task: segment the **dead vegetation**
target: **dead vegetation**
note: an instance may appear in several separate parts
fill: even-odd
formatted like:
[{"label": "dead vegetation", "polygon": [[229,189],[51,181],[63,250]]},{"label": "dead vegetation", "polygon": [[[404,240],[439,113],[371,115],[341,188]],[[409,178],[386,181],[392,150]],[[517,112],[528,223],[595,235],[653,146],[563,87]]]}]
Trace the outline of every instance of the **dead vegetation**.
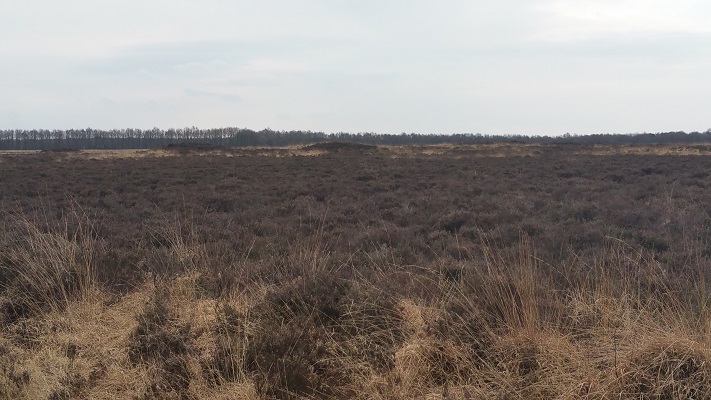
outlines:
[{"label": "dead vegetation", "polygon": [[0,224],[0,296],[4,324],[0,334],[0,398],[184,398],[599,399],[711,399],[711,324],[707,238],[711,213],[701,200],[708,194],[706,158],[670,155],[569,157],[568,150],[543,149],[538,157],[511,157],[504,162],[495,155],[467,158],[455,153],[394,158],[382,153],[339,152],[312,157],[276,157],[187,154],[181,157],[58,161],[46,154],[10,157],[3,164]]}]

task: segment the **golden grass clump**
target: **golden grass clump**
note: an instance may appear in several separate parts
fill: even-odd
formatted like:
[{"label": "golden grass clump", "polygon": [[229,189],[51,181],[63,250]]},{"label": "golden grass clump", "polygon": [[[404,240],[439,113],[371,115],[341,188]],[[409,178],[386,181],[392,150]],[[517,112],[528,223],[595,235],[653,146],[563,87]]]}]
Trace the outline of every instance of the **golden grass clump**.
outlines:
[{"label": "golden grass clump", "polygon": [[94,287],[97,258],[101,244],[86,217],[73,213],[64,225],[40,224],[19,216],[14,217],[14,226],[4,233],[12,236],[3,238],[5,247],[0,255],[0,284],[4,293],[3,312],[5,318],[11,322],[20,318],[49,311],[60,311],[73,301],[89,296]]}]

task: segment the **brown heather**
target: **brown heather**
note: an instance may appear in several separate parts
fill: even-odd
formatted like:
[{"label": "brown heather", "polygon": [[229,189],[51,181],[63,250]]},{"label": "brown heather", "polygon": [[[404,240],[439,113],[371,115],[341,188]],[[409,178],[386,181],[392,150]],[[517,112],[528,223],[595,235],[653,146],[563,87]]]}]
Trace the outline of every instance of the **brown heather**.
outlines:
[{"label": "brown heather", "polygon": [[331,144],[273,149],[172,148],[163,151],[2,153],[0,162],[0,399],[32,398],[303,399],[711,399],[711,285],[709,234],[711,223],[711,162],[706,147],[542,145],[345,146]]}]

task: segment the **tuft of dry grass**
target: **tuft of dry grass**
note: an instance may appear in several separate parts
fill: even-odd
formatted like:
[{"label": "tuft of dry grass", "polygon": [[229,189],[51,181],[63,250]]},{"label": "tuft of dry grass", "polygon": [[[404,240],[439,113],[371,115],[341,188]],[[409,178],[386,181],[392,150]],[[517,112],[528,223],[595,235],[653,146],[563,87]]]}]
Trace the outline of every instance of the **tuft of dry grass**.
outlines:
[{"label": "tuft of dry grass", "polygon": [[20,216],[14,216],[14,226],[10,228],[12,237],[2,238],[5,246],[0,255],[1,286],[4,293],[4,300],[2,306],[3,315],[6,321],[13,322],[19,319],[49,311],[61,311],[74,300],[86,298],[94,288],[97,257],[102,245],[86,217],[74,212],[64,225],[56,226],[49,224],[40,225]]}]

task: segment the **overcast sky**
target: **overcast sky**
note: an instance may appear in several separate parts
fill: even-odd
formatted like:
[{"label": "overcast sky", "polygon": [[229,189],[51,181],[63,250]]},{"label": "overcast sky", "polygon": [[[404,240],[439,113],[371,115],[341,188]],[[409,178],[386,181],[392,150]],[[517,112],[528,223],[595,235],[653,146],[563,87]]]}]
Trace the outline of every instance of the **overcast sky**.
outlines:
[{"label": "overcast sky", "polygon": [[162,128],[196,126],[203,128],[232,126],[255,129],[308,130],[331,132],[536,134],[701,131],[711,128],[711,3],[707,0],[494,0],[303,0],[299,1],[157,0],[0,0],[0,129],[35,128]]}]

